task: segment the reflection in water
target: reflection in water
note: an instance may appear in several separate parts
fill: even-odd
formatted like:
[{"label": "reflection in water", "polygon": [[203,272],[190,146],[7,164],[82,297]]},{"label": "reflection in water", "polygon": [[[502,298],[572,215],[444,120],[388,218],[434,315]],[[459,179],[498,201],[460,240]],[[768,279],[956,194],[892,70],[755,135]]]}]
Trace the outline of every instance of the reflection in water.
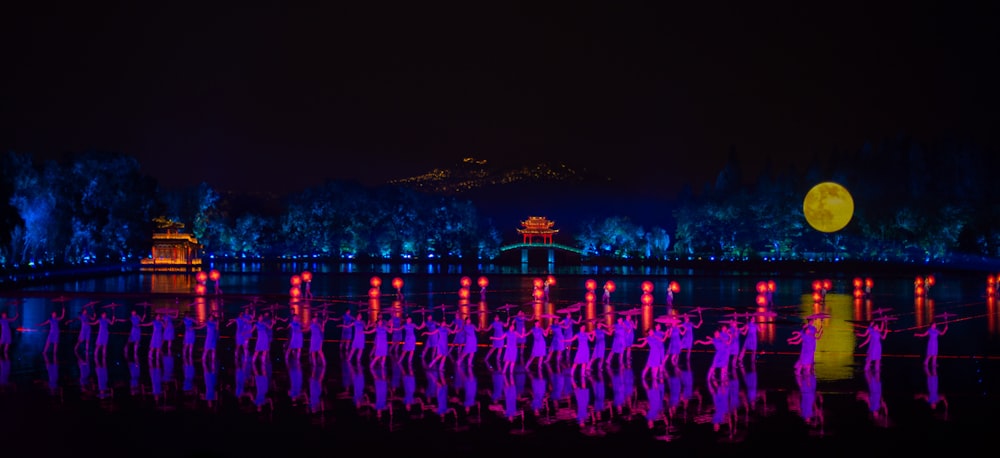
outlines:
[{"label": "reflection in water", "polygon": [[816,327],[823,327],[822,339],[817,341],[815,357],[815,367],[816,377],[821,380],[845,380],[853,377],[854,352],[857,344],[853,326],[847,320],[852,320],[854,316],[854,297],[849,294],[828,293],[818,310],[810,295],[808,302],[804,301],[800,309],[801,317],[804,318],[815,313],[823,312],[829,314],[829,318],[816,320]]}]

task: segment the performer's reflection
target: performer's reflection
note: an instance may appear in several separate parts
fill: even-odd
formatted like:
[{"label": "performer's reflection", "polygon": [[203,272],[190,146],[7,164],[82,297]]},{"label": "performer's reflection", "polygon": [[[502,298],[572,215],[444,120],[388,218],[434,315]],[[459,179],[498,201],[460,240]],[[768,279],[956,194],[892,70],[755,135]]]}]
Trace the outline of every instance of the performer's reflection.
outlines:
[{"label": "performer's reflection", "polygon": [[948,403],[946,397],[939,392],[939,382],[936,365],[924,365],[924,370],[926,378],[927,389],[927,393],[919,393],[915,395],[916,399],[926,401],[932,412],[936,414],[940,412],[943,416],[943,419],[947,420],[948,412]]},{"label": "performer's reflection", "polygon": [[306,394],[303,391],[303,375],[302,364],[300,360],[296,358],[289,359],[286,359],[286,367],[289,379],[289,386],[288,395],[293,406],[305,401]]},{"label": "performer's reflection", "polygon": [[251,364],[254,376],[255,392],[254,403],[258,412],[262,412],[265,405],[273,412],[273,401],[270,395],[270,375],[272,367],[272,363],[268,360],[259,365]]},{"label": "performer's reflection", "polygon": [[110,399],[113,395],[112,388],[110,388],[108,382],[109,380],[107,364],[105,358],[95,359],[95,373],[97,381],[97,395],[99,399]]},{"label": "performer's reflection", "polygon": [[865,375],[868,386],[868,392],[861,391],[857,394],[857,398],[867,403],[870,418],[876,425],[885,427],[889,426],[888,411],[886,403],[882,395],[882,387],[880,377],[880,371],[865,370]]},{"label": "performer's reflection", "polygon": [[537,374],[533,371],[528,371],[528,376],[530,381],[531,391],[531,408],[537,418],[541,415],[541,410],[546,407],[546,403],[548,399],[548,386],[546,378],[540,373]]},{"label": "performer's reflection", "polygon": [[384,367],[370,367],[371,374],[373,378],[373,390],[375,399],[373,404],[376,414],[376,418],[381,419],[384,412],[388,410],[391,418],[391,406],[388,401],[389,381]]},{"label": "performer's reflection", "polygon": [[6,388],[10,386],[11,362],[10,358],[0,356],[0,388]]},{"label": "performer's reflection", "polygon": [[203,399],[210,410],[214,410],[217,406],[218,398],[217,375],[215,364],[212,364],[209,359],[203,359],[202,363],[203,369],[204,392],[202,395]]},{"label": "performer's reflection", "polygon": [[735,414],[731,402],[729,390],[731,386],[727,375],[716,377],[711,376],[707,377],[707,383],[709,391],[712,397],[714,411],[712,417],[713,431],[720,431],[724,424],[731,434],[736,425],[733,419]]},{"label": "performer's reflection", "polygon": [[464,394],[463,405],[466,414],[470,413],[473,406],[478,407],[479,403],[477,399],[478,391],[478,379],[475,374],[471,365],[465,365],[456,369],[456,384],[459,380],[459,374],[461,374],[461,380]]},{"label": "performer's reflection", "polygon": [[313,365],[312,371],[309,380],[309,405],[312,413],[321,412],[325,410],[325,404],[322,396],[324,391],[323,387],[323,383],[325,375],[326,365],[324,361],[319,359],[318,364]]},{"label": "performer's reflection", "polygon": [[572,376],[572,369],[570,372],[570,380],[574,392],[574,396],[577,409],[576,412],[576,417],[579,427],[583,428],[585,425],[588,418],[590,402],[590,390],[586,384],[587,376],[582,377],[578,384]]},{"label": "performer's reflection", "polygon": [[182,359],[183,364],[182,369],[183,375],[182,388],[185,393],[192,393],[194,389],[195,367],[192,359]]},{"label": "performer's reflection", "polygon": [[137,396],[141,393],[140,372],[140,366],[137,360],[132,360],[127,363],[129,372],[129,378],[130,394],[133,396]]},{"label": "performer's reflection", "polygon": [[91,368],[86,353],[82,354],[77,353],[77,357],[79,376],[79,385],[82,393],[89,393],[91,389],[91,384],[90,380],[91,372]]},{"label": "performer's reflection", "polygon": [[663,410],[664,400],[664,387],[659,378],[654,376],[649,382],[644,376],[642,385],[645,390],[648,406],[645,415],[648,429],[653,429],[657,422],[662,420],[666,421]]},{"label": "performer's reflection", "polygon": [[796,380],[799,390],[799,398],[798,400],[800,415],[808,426],[822,428],[824,421],[822,406],[822,396],[817,393],[816,375],[813,371],[800,373],[796,375]]},{"label": "performer's reflection", "polygon": [[49,389],[50,395],[61,397],[62,395],[62,391],[59,385],[59,371],[58,362],[54,354],[50,357],[47,352],[43,352],[44,361],[48,377],[48,382],[47,384]]}]

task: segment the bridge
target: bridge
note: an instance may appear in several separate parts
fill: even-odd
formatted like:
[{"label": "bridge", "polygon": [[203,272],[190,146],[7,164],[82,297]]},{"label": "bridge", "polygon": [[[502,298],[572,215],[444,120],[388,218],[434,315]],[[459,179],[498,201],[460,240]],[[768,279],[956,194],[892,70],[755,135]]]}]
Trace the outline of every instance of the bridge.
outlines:
[{"label": "bridge", "polygon": [[528,263],[528,254],[529,250],[535,250],[544,249],[548,250],[547,259],[549,264],[555,263],[555,251],[559,250],[583,256],[585,255],[584,251],[580,249],[560,244],[550,243],[517,243],[500,247],[500,253],[518,249],[521,249],[521,261],[524,265]]}]

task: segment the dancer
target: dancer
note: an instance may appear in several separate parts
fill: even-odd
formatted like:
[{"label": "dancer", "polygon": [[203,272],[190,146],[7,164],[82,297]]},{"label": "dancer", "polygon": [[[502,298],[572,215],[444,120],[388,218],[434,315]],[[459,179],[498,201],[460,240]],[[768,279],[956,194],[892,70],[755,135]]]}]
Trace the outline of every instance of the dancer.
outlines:
[{"label": "dancer", "polygon": [[598,321],[595,323],[594,332],[595,338],[589,367],[599,369],[605,363],[607,350],[607,337],[613,334],[603,322]]},{"label": "dancer", "polygon": [[346,320],[339,326],[343,327],[352,326],[351,337],[351,346],[347,356],[347,361],[350,362],[353,358],[357,364],[360,365],[362,359],[365,342],[365,329],[366,327],[362,313],[358,311],[356,318],[350,321],[349,325]]},{"label": "dancer", "polygon": [[94,318],[88,312],[87,307],[84,307],[79,314],[80,327],[77,341],[74,347],[74,353],[77,354],[81,344],[84,344],[84,351],[83,355],[86,357],[89,353],[91,329],[92,324],[95,324]]},{"label": "dancer", "polygon": [[44,356],[51,346],[53,359],[55,359],[59,340],[60,324],[61,320],[65,318],[65,307],[63,307],[61,314],[57,314],[55,311],[51,311],[50,318],[37,325],[41,327],[47,324],[49,325],[49,333],[42,351]]},{"label": "dancer", "polygon": [[681,351],[685,354],[687,367],[690,367],[690,357],[694,339],[694,330],[700,328],[704,322],[700,306],[695,309],[697,311],[699,319],[697,324],[692,323],[690,313],[684,313],[681,325],[683,329],[681,333]]},{"label": "dancer", "polygon": [[195,327],[195,329],[206,328],[206,335],[204,343],[202,356],[203,364],[210,361],[210,365],[214,368],[216,363],[216,352],[219,328],[217,319],[215,313],[210,313],[204,324]]},{"label": "dancer", "polygon": [[[502,339],[491,339],[492,343],[489,350],[484,358],[488,365],[489,359],[496,352],[496,362],[498,366],[501,364],[501,359],[504,343]],[[504,332],[504,324],[501,319],[499,314],[495,314],[494,319],[490,327],[492,330],[492,336],[496,337],[501,336]]]},{"label": "dancer", "polygon": [[339,344],[339,349],[342,351],[346,350],[349,351],[353,342],[353,333],[355,328],[353,324],[355,320],[349,309],[345,311],[342,322],[339,326],[341,329],[341,338]]},{"label": "dancer", "polygon": [[823,328],[818,329],[814,324],[814,318],[809,317],[803,327],[802,331],[795,331],[791,337],[787,339],[787,344],[800,344],[800,354],[798,359],[794,365],[795,374],[810,374],[814,373],[815,365],[815,359],[816,343],[822,336]]},{"label": "dancer", "polygon": [[235,345],[234,352],[234,357],[237,361],[241,361],[241,353],[243,361],[250,357],[249,350],[249,342],[252,332],[254,315],[252,309],[243,309],[235,319],[230,319],[225,326],[235,325],[236,329],[234,339]]},{"label": "dancer", "polygon": [[948,329],[948,324],[946,320],[943,328],[939,329],[933,318],[928,328],[924,332],[916,333],[915,336],[920,337],[928,337],[926,352],[924,363],[924,367],[937,367],[938,347],[938,337],[945,334]]},{"label": "dancer", "polygon": [[693,341],[693,344],[713,345],[715,350],[713,359],[707,374],[707,379],[711,382],[716,380],[717,370],[720,378],[725,381],[728,377],[729,356],[728,353],[730,335],[725,329],[725,324],[721,327],[716,329],[712,335],[703,339]]},{"label": "dancer", "polygon": [[294,313],[288,325],[282,328],[285,329],[289,329],[290,333],[289,340],[284,354],[286,360],[293,359],[297,361],[301,361],[301,353],[304,341],[304,328],[299,314]]},{"label": "dancer", "polygon": [[460,366],[462,362],[465,361],[466,365],[471,368],[478,348],[478,340],[477,327],[473,325],[470,318],[466,318],[461,332],[465,334],[461,348],[461,353],[455,364]]},{"label": "dancer", "polygon": [[166,355],[168,356],[172,355],[172,344],[176,337],[176,333],[174,325],[174,321],[179,315],[179,311],[174,310],[161,314],[161,319],[163,322],[163,335],[162,337],[163,343],[166,348]]},{"label": "dancer", "polygon": [[428,317],[425,323],[427,331],[421,334],[426,336],[422,353],[421,359],[426,360],[428,354],[436,350],[436,339],[438,338],[438,334],[436,331],[438,326],[433,317]]},{"label": "dancer", "polygon": [[403,325],[403,335],[404,333],[402,350],[400,354],[400,361],[405,360],[410,364],[412,364],[416,346],[416,335],[417,331],[425,328],[425,323],[421,322],[421,324],[417,325],[413,323],[412,317],[407,316],[406,321]]},{"label": "dancer", "polygon": [[457,332],[442,320],[434,332],[436,333],[435,341],[436,345],[435,352],[435,356],[430,362],[429,367],[439,366],[443,370],[449,354],[449,342],[448,335]]},{"label": "dancer", "polygon": [[14,312],[14,317],[8,317],[6,312],[0,312],[0,346],[3,346],[3,358],[9,360],[10,356],[10,345],[14,340],[14,335],[10,328],[10,324],[17,320],[17,312]]},{"label": "dancer", "polygon": [[148,353],[148,357],[151,361],[154,357],[158,357],[160,356],[163,343],[163,324],[161,315],[158,312],[150,322],[139,324],[143,327],[152,327],[153,329],[151,335]]},{"label": "dancer", "polygon": [[255,349],[251,359],[252,365],[259,357],[262,363],[268,358],[270,346],[270,334],[274,325],[274,321],[270,320],[265,320],[265,314],[259,315],[255,326],[252,330],[256,335]]},{"label": "dancer", "polygon": [[3,349],[4,358],[9,360],[9,348],[12,342],[12,333],[11,324],[18,318],[18,314],[16,311],[13,317],[9,317],[6,311],[0,313],[0,345]]},{"label": "dancer", "polygon": [[595,338],[594,333],[586,330],[586,325],[581,325],[578,332],[570,338],[565,340],[568,346],[570,342],[576,341],[577,345],[572,364],[570,368],[570,377],[572,377],[576,368],[580,366],[580,375],[583,380],[589,371],[589,363],[591,358],[589,345]]},{"label": "dancer", "polygon": [[685,328],[675,321],[669,321],[666,327],[666,333],[668,340],[668,342],[662,368],[666,371],[668,363],[674,366],[678,366],[681,353],[681,347],[682,335]]},{"label": "dancer", "polygon": [[[550,328],[544,327],[539,322],[531,329],[532,339],[532,348],[529,357],[525,363],[525,368],[530,367],[531,363],[537,359],[537,365],[539,372],[542,370],[544,360],[547,354],[546,338],[549,334]],[[495,335],[491,338],[495,342],[499,342],[504,345],[503,332],[499,335]]]},{"label": "dancer", "polygon": [[757,357],[759,325],[752,316],[748,316],[747,322],[740,328],[740,332],[744,337],[744,344],[741,350],[738,359],[739,365],[742,366],[744,361],[745,355],[749,350],[750,356],[750,364],[755,366]]},{"label": "dancer", "polygon": [[[519,355],[518,346],[518,339],[524,337],[516,331],[516,323],[512,323],[508,326],[508,330],[500,338],[505,340],[505,346],[503,355],[504,364],[500,372],[513,376],[514,368]],[[491,336],[491,340],[498,337]]]},{"label": "dancer", "polygon": [[[861,333],[855,334],[859,337],[866,337],[859,345],[859,349],[868,346],[866,354],[865,371],[871,370],[880,371],[882,342],[887,336],[889,331],[886,320],[870,320],[868,327]],[[880,326],[879,321],[883,322]]]},{"label": "dancer", "polygon": [[195,330],[200,328],[198,327],[194,319],[188,314],[186,312],[182,318],[182,322],[184,327],[184,335],[182,341],[182,359],[189,361],[193,361],[193,352],[195,341]]},{"label": "dancer", "polygon": [[313,318],[310,323],[309,331],[310,337],[309,356],[311,364],[315,367],[318,364],[326,365],[326,359],[323,350],[326,323],[332,320],[327,313],[324,312]]},{"label": "dancer", "polygon": [[374,342],[372,352],[370,358],[370,369],[374,368],[377,363],[381,368],[385,369],[386,357],[388,353],[388,338],[391,331],[391,325],[389,321],[380,319],[375,321],[374,325],[370,328],[364,331],[364,334],[375,334]]},{"label": "dancer", "polygon": [[128,339],[124,348],[124,355],[127,360],[129,354],[129,350],[131,346],[134,361],[138,359],[138,351],[141,335],[141,330],[140,326],[147,316],[144,315],[140,316],[136,310],[132,310],[130,318],[131,327]]},{"label": "dancer", "polygon": [[91,323],[91,325],[98,325],[98,334],[95,342],[94,357],[97,361],[99,353],[101,361],[106,362],[107,348],[109,337],[109,329],[116,321],[113,314],[109,321],[106,311],[102,311],[101,315],[96,321]]},{"label": "dancer", "polygon": [[654,382],[660,378],[660,371],[663,366],[664,352],[664,343],[667,338],[666,333],[662,332],[659,322],[655,327],[648,330],[646,336],[639,338],[637,343],[632,347],[640,348],[644,346],[649,348],[647,360],[641,375],[645,384],[645,377],[651,373]]}]

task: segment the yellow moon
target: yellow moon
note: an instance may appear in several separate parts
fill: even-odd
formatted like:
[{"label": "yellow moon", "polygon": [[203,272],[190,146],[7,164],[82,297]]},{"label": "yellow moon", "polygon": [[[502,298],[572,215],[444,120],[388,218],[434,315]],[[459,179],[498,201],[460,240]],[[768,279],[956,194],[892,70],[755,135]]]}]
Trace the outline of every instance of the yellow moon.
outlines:
[{"label": "yellow moon", "polygon": [[816,230],[827,233],[832,233],[843,229],[852,219],[854,208],[853,196],[841,185],[833,182],[823,182],[812,187],[805,197],[803,204],[803,212],[808,223]]}]

